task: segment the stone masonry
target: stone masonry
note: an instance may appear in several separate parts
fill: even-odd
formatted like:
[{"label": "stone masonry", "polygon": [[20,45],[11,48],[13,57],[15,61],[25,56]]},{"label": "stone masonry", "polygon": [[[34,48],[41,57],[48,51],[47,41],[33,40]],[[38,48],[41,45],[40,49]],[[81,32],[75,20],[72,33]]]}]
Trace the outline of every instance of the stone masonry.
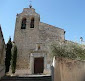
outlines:
[{"label": "stone masonry", "polygon": [[[43,74],[50,74],[50,68],[52,60],[51,60],[49,52],[50,50],[49,51],[49,46],[53,43],[59,41],[63,42],[65,39],[64,34],[65,36],[65,31],[63,29],[50,25],[49,25],[45,23],[40,22],[40,15],[37,13],[36,13],[34,8],[24,8],[22,13],[18,14],[17,15],[16,19],[15,32],[14,37],[14,41],[17,46],[18,51],[17,62],[17,69],[16,71],[20,70],[24,71],[25,69],[27,73],[30,74],[34,74],[34,59],[36,58],[43,57],[44,59],[44,65]],[[22,21],[24,17],[26,20],[26,27],[25,29],[21,29]],[[30,28],[31,19],[34,18],[34,28]]]}]

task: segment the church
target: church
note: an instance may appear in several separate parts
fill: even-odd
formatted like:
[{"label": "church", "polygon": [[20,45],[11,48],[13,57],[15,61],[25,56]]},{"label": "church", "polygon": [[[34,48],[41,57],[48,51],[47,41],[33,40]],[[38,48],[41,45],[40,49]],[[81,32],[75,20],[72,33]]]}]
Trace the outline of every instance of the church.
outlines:
[{"label": "church", "polygon": [[64,29],[59,28],[42,22],[40,22],[40,15],[37,13],[36,12],[34,8],[33,9],[31,5],[30,4],[29,8],[24,8],[22,12],[18,14],[17,13],[16,20],[14,36],[14,41],[17,47],[18,52],[17,53],[17,58],[16,73],[22,72],[23,74],[23,72],[27,74],[51,74],[51,70],[52,60],[51,56],[49,52],[50,51],[49,46],[53,43],[58,41],[63,42],[64,42],[65,38],[65,33]]}]

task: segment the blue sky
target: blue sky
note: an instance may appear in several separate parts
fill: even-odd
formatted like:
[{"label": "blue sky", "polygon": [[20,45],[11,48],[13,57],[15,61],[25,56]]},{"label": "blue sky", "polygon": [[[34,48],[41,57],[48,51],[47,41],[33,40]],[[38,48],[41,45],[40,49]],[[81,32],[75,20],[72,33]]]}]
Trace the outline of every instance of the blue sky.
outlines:
[{"label": "blue sky", "polygon": [[[80,37],[83,37],[84,41],[85,39],[85,0],[32,0],[32,5],[34,9],[35,7],[36,12],[40,14],[41,20],[41,22],[43,22],[53,25],[57,27],[59,27],[65,30],[66,32],[65,38],[66,40],[70,40],[78,42],[80,41]],[[28,8],[30,3],[29,4],[29,0],[0,0],[0,22],[4,36],[5,42],[7,42],[9,38],[9,36],[11,36],[13,41],[13,39],[15,26],[16,16],[17,13],[21,13],[23,9],[24,8]]]}]

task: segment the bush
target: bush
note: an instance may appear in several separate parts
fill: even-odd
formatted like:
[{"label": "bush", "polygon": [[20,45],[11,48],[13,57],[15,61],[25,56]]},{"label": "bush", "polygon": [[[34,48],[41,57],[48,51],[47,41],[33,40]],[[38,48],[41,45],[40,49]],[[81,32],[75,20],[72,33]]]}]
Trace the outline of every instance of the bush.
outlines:
[{"label": "bush", "polygon": [[60,57],[64,57],[72,59],[78,59],[85,60],[85,47],[84,46],[77,43],[67,42],[69,43],[59,43],[61,42],[54,44],[51,45],[51,52],[52,56]]}]

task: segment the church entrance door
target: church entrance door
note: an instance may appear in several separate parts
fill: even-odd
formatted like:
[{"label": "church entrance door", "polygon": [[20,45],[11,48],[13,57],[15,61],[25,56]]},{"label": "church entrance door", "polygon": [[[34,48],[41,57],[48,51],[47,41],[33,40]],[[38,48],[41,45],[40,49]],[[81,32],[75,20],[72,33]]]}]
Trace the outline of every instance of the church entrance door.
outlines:
[{"label": "church entrance door", "polygon": [[34,74],[43,73],[44,67],[44,57],[40,57],[38,58],[34,58]]}]

